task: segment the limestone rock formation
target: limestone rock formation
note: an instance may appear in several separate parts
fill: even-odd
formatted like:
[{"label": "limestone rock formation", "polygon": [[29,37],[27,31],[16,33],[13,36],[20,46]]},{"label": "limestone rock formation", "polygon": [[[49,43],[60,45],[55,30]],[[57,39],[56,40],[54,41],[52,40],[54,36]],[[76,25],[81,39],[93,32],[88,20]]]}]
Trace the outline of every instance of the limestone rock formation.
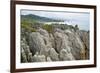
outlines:
[{"label": "limestone rock formation", "polygon": [[54,48],[50,48],[49,52],[48,52],[50,57],[52,61],[59,61],[58,54],[55,50]]},{"label": "limestone rock formation", "polygon": [[70,60],[75,60],[75,59],[71,53],[72,52],[68,52],[66,49],[62,49],[60,52],[60,59],[61,61]]},{"label": "limestone rock formation", "polygon": [[31,34],[30,32],[29,43],[30,49],[33,55],[37,52],[41,53],[39,52],[45,52],[45,47],[46,49],[44,42],[44,41],[42,37],[44,37],[38,32],[32,32]]},{"label": "limestone rock formation", "polygon": [[24,38],[21,42],[21,50],[22,62],[32,62],[33,61],[32,56],[32,52],[31,54],[29,46],[25,43],[25,39]]},{"label": "limestone rock formation", "polygon": [[46,60],[45,55],[39,55],[39,53],[37,51],[36,53],[33,57],[33,61],[36,62],[45,62]]},{"label": "limestone rock formation", "polygon": [[63,61],[78,60],[89,59],[89,32],[85,31],[78,30],[76,31],[73,29],[69,29],[63,30],[58,28],[54,28],[53,32],[51,33],[46,30],[42,28],[38,28],[35,32],[30,32],[25,38],[25,35],[21,36],[23,37],[21,40],[21,56],[22,62],[44,62],[48,61],[46,62],[57,61]]}]

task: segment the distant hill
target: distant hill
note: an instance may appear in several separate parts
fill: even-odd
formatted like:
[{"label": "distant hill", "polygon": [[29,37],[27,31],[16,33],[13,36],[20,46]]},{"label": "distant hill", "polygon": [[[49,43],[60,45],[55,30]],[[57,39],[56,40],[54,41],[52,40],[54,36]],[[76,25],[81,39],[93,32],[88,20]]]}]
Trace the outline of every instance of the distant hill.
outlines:
[{"label": "distant hill", "polygon": [[60,22],[62,20],[58,20],[49,18],[36,15],[32,14],[28,14],[30,15],[21,15],[21,19],[27,21],[34,21],[47,22]]}]

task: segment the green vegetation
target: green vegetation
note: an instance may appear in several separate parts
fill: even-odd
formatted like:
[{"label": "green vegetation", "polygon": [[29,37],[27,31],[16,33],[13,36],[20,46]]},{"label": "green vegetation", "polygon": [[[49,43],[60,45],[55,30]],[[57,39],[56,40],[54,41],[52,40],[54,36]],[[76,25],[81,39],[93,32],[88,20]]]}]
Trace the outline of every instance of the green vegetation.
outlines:
[{"label": "green vegetation", "polygon": [[[50,33],[52,33],[55,28],[58,28],[62,30],[71,29],[75,30],[73,31],[79,30],[78,25],[72,26],[73,25],[61,24],[56,24],[58,23],[50,24],[46,24],[41,22],[41,21],[46,19],[46,21],[50,20],[51,19],[47,19],[42,17],[38,17],[34,15],[28,15],[26,16],[22,16],[21,19],[21,28],[23,28],[25,32],[36,32],[36,31],[39,27],[44,29],[48,31]],[[51,21],[53,21],[52,19]],[[43,18],[43,19],[42,20],[42,18]],[[40,20],[40,21],[39,22],[39,20]],[[60,21],[60,20],[59,19],[59,21]]]},{"label": "green vegetation", "polygon": [[21,23],[21,27],[30,32],[36,32],[36,29],[32,27],[32,25],[26,21],[24,21]]},{"label": "green vegetation", "polygon": [[50,33],[52,33],[53,30],[53,26],[51,25],[45,24],[41,27],[46,30]]},{"label": "green vegetation", "polygon": [[44,22],[57,22],[58,21],[58,22],[62,20],[57,20],[57,21],[52,19],[47,18],[38,16],[37,15],[33,15],[29,14],[31,15],[21,15],[21,27],[24,28],[25,31],[28,32],[36,32],[36,29],[40,28],[39,27],[44,29],[48,31],[50,33],[52,33],[55,28],[58,28],[62,30],[71,29],[75,30],[73,31],[79,30],[78,25],[73,26],[71,25],[63,24],[59,24],[55,23],[49,24],[41,23]]},{"label": "green vegetation", "polygon": [[44,29],[48,31],[50,33],[52,33],[55,28],[58,28],[62,30],[71,29],[75,30],[73,31],[79,30],[78,25],[75,25],[75,27],[71,25],[63,24],[45,24],[34,21],[35,22],[24,21],[24,19],[21,23],[21,27],[25,29],[26,31],[31,32],[36,32],[36,29],[40,28],[39,27]]},{"label": "green vegetation", "polygon": [[70,29],[74,29],[75,31],[75,27],[71,25],[63,24],[58,25],[60,24],[53,24],[54,29],[55,28],[58,28],[62,30]]}]

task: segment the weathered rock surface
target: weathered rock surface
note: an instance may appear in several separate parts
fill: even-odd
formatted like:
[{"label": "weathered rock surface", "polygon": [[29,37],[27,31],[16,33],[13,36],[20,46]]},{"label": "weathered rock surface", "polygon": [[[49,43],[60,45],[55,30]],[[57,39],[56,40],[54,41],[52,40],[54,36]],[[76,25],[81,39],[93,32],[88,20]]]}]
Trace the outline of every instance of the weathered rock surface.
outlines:
[{"label": "weathered rock surface", "polygon": [[89,47],[90,49],[89,44],[89,31],[87,32],[85,31],[81,31],[77,33],[79,34],[81,41],[82,39],[82,41],[84,45],[84,47],[86,51],[85,54],[86,52],[86,58],[89,59]]},{"label": "weathered rock surface", "polygon": [[66,49],[62,49],[60,52],[60,59],[61,61],[70,60],[75,60],[75,59],[71,53],[72,52],[68,52]]},{"label": "weathered rock surface", "polygon": [[48,54],[50,57],[52,61],[59,61],[58,54],[55,50],[54,48],[49,48],[51,49],[47,52],[50,54]]},{"label": "weathered rock surface", "polygon": [[45,62],[46,60],[46,59],[45,55],[39,55],[39,53],[37,51],[36,53],[33,57],[33,61],[36,62]]},{"label": "weathered rock surface", "polygon": [[52,62],[51,58],[48,56],[47,58],[47,62]]},{"label": "weathered rock surface", "polygon": [[24,38],[21,42],[21,54],[22,60],[20,61],[25,62],[32,62],[33,61],[32,56],[32,52],[31,54],[29,46],[25,43],[26,41]]},{"label": "weathered rock surface", "polygon": [[41,53],[39,52],[45,52],[46,47],[45,46],[44,42],[43,37],[39,32],[32,32],[30,35],[29,39],[29,43],[30,49],[33,55],[37,52]]},{"label": "weathered rock surface", "polygon": [[21,55],[24,63],[25,62],[43,62],[48,61],[46,62],[55,61],[61,61],[76,60],[89,59],[89,32],[85,31],[84,32],[80,30],[75,31],[71,29],[62,30],[57,28],[54,29],[53,33],[49,33],[49,32],[41,28],[40,28],[35,32],[28,33],[30,34],[28,36],[30,37],[26,37],[30,40],[26,41],[26,40],[21,43],[22,44],[21,51]]}]

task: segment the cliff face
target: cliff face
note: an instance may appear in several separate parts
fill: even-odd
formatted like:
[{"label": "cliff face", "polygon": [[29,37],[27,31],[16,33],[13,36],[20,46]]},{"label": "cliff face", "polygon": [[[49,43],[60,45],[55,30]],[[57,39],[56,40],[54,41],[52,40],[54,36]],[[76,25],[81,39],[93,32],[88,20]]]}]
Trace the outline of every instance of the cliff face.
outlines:
[{"label": "cliff face", "polygon": [[21,32],[22,33],[21,36],[21,61],[22,63],[29,62],[38,62],[55,61],[61,61],[78,60],[82,60],[89,59],[89,32],[80,30],[69,29],[64,30],[57,28],[53,28],[55,29],[51,32],[48,32],[48,31],[42,28],[37,28],[35,32],[29,32],[23,28]]}]

